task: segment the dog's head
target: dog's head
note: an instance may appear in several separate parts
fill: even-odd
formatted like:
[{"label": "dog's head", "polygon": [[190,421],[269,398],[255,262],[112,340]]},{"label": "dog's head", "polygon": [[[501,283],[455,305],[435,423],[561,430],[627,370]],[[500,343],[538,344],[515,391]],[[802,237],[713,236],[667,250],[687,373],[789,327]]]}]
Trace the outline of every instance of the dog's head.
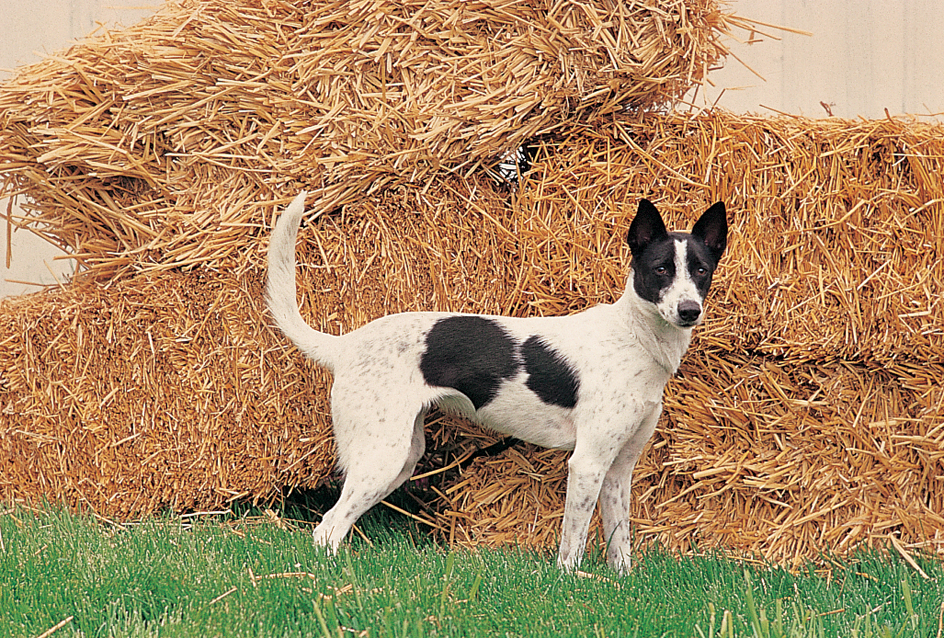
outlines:
[{"label": "dog's head", "polygon": [[627,236],[632,255],[633,288],[640,298],[653,304],[665,321],[681,328],[690,328],[702,322],[703,303],[711,283],[713,274],[726,247],[727,227],[724,202],[717,202],[705,211],[694,226],[691,233],[668,233],[657,208],[646,199],[642,199]]}]

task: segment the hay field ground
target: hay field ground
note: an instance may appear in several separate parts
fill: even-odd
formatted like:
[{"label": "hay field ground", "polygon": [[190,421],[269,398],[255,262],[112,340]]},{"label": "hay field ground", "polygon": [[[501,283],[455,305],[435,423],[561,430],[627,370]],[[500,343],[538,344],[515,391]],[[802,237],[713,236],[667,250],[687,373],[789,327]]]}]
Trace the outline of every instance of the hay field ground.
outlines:
[{"label": "hay field ground", "polygon": [[653,549],[638,558],[632,575],[620,580],[605,566],[600,550],[592,550],[580,575],[561,575],[549,554],[515,550],[452,550],[433,541],[407,518],[378,507],[361,521],[360,534],[335,557],[326,557],[311,545],[309,510],[253,511],[185,517],[160,517],[121,526],[49,507],[42,509],[11,508],[0,512],[0,630],[4,636],[334,636],[627,636],[720,637],[751,636],[942,636],[944,564],[917,556],[912,566],[897,555],[862,554],[841,562],[825,559],[792,572],[768,565],[697,553],[684,557]]}]

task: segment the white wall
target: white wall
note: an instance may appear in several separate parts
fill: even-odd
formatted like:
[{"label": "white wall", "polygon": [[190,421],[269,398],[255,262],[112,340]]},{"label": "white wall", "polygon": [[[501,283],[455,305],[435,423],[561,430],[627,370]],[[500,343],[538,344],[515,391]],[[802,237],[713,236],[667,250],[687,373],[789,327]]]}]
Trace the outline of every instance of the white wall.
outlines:
[{"label": "white wall", "polygon": [[[733,111],[773,115],[777,111],[822,118],[828,114],[819,102],[827,104],[835,116],[881,118],[886,107],[891,114],[944,114],[944,0],[856,0],[849,2],[814,0],[734,0],[730,5],[738,14],[813,33],[806,36],[766,29],[781,40],[757,34],[754,44],[731,43],[733,52],[767,80],[763,82],[731,57],[723,69],[712,72],[710,79],[716,86],[703,88],[689,98],[698,106],[715,104]],[[0,0],[0,69],[34,61],[44,52],[51,53],[95,30],[97,22],[132,24],[155,8],[122,8],[117,0]],[[56,283],[46,264],[58,273],[71,271],[67,262],[51,260],[57,251],[25,230],[13,233],[12,269],[6,270],[6,223],[0,221],[0,296],[28,292],[36,287],[5,281],[11,279],[47,284]],[[0,200],[0,219],[6,213],[6,202]],[[145,4],[157,5],[161,0],[146,0]],[[736,36],[747,39],[746,32]]]},{"label": "white wall", "polygon": [[[892,116],[904,114],[944,114],[944,4],[941,0],[856,0],[845,2],[829,0],[735,0],[730,7],[739,15],[813,33],[809,37],[760,27],[782,40],[777,41],[757,33],[758,43],[733,45],[731,50],[766,80],[761,80],[730,56],[723,69],[710,74],[715,87],[707,87],[694,98],[698,106],[715,103],[734,112],[774,115],[774,110],[811,117],[827,117],[824,102],[836,117],[885,118],[885,108]],[[736,37],[747,38],[747,34],[739,32]]]}]

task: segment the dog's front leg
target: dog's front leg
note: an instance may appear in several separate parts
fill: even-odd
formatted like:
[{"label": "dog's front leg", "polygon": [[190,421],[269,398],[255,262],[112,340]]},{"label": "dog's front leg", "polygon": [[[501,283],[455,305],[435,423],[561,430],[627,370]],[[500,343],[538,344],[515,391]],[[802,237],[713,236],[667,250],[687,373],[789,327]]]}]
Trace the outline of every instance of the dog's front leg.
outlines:
[{"label": "dog's front leg", "polygon": [[607,563],[620,575],[628,574],[631,566],[631,541],[629,520],[632,474],[641,452],[653,434],[661,412],[661,403],[646,416],[638,429],[620,451],[605,477],[599,497],[600,508],[607,547]]},{"label": "dog's front leg", "polygon": [[592,513],[597,501],[604,478],[616,452],[593,445],[581,445],[579,441],[568,463],[568,479],[564,514],[558,560],[558,564],[561,569],[571,572],[578,568],[585,552],[587,537]]}]

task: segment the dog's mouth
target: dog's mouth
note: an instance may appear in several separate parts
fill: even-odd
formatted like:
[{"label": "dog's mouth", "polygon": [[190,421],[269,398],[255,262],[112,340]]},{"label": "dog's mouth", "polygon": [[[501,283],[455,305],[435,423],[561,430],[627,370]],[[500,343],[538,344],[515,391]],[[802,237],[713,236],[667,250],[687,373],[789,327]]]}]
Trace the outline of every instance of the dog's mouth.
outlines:
[{"label": "dog's mouth", "polygon": [[677,328],[684,329],[696,327],[702,323],[703,318],[700,314],[697,318],[691,319],[681,317],[676,314],[663,313],[659,313],[662,320],[668,324]]}]

